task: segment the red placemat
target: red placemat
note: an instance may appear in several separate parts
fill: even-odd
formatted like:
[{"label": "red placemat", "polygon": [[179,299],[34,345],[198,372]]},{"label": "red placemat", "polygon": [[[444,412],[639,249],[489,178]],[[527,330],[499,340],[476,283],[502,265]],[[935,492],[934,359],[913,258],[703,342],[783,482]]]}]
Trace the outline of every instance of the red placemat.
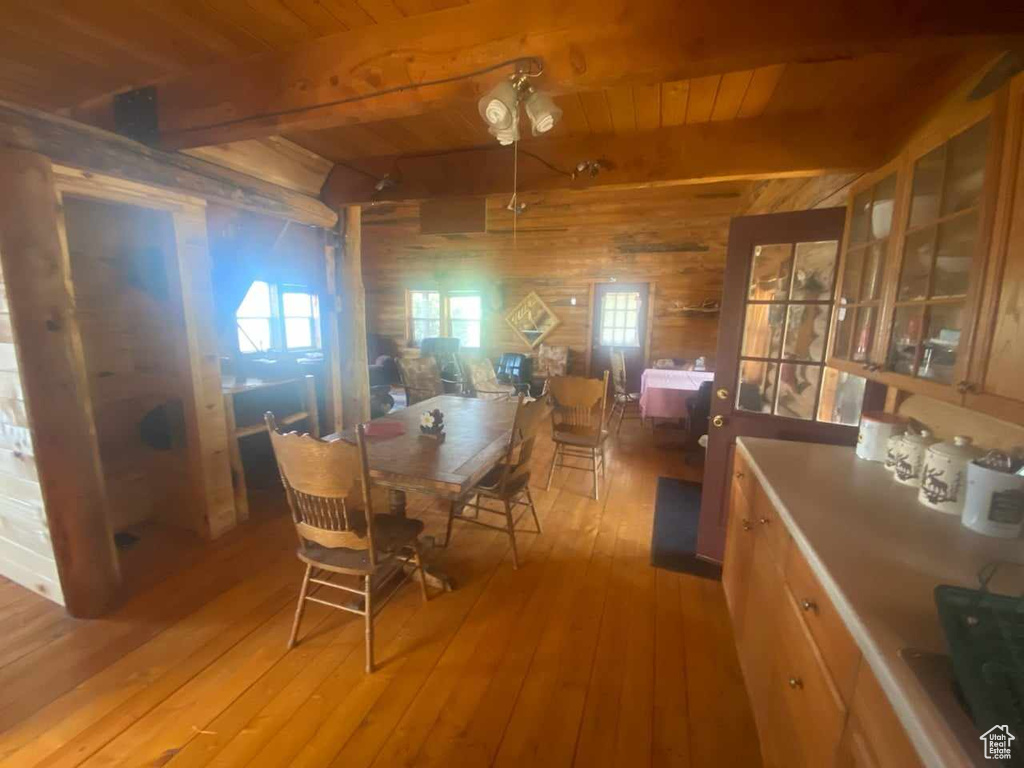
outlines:
[{"label": "red placemat", "polygon": [[405,434],[406,430],[405,425],[399,421],[372,421],[366,425],[364,433],[367,437],[385,439],[399,436]]}]

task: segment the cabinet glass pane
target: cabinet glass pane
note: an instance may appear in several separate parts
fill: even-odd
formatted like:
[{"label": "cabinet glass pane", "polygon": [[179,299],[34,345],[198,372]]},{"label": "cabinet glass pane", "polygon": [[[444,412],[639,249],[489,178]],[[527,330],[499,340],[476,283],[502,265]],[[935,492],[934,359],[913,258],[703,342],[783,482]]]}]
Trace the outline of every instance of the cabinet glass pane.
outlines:
[{"label": "cabinet glass pane", "polygon": [[897,178],[895,173],[880,181],[874,188],[874,200],[872,205],[870,221],[871,233],[871,239],[875,240],[887,237],[890,233],[892,222]]},{"label": "cabinet glass pane", "polygon": [[817,396],[822,368],[820,366],[785,363],[780,367],[778,390],[778,400],[775,413],[779,416],[809,420],[814,418]]},{"label": "cabinet glass pane", "polygon": [[898,300],[903,301],[927,298],[929,281],[933,257],[933,246],[935,234],[935,227],[927,227],[916,231],[907,236],[905,243],[902,268],[898,291]]},{"label": "cabinet glass pane", "polygon": [[866,252],[863,274],[863,284],[860,294],[860,301],[871,301],[879,298],[884,269],[887,240],[882,240],[869,246]]},{"label": "cabinet glass pane", "polygon": [[952,383],[963,321],[963,305],[931,305],[928,310],[928,330],[922,345],[922,356],[917,376],[944,383]]},{"label": "cabinet glass pane", "polygon": [[949,160],[942,210],[943,216],[979,205],[983,186],[989,133],[989,123],[986,119],[953,138],[948,144]]},{"label": "cabinet glass pane", "polygon": [[789,305],[783,354],[785,358],[817,362],[823,359],[828,330],[829,306],[822,304]]},{"label": "cabinet glass pane", "polygon": [[866,251],[863,247],[855,249],[848,249],[844,262],[841,292],[841,298],[852,304],[860,300],[860,288],[863,276],[863,271]]},{"label": "cabinet glass pane", "polygon": [[791,300],[831,300],[833,293],[833,285],[838,247],[838,241],[825,241],[821,242],[796,243],[793,284]]},{"label": "cabinet glass pane", "polygon": [[946,153],[946,145],[942,145],[922,157],[916,162],[914,170],[909,226],[913,228],[935,220],[939,216],[941,193]]},{"label": "cabinet glass pane", "polygon": [[869,361],[875,329],[875,307],[863,306],[857,309],[857,314],[853,336],[853,346],[850,359],[859,362]]},{"label": "cabinet glass pane", "polygon": [[737,389],[737,409],[746,411],[760,413],[771,413],[775,402],[776,377],[778,364],[755,361],[741,361],[739,385]]},{"label": "cabinet glass pane", "polygon": [[942,223],[939,227],[934,282],[932,295],[936,297],[962,296],[967,294],[970,267],[973,256],[978,227],[978,215],[975,210]]},{"label": "cabinet glass pane", "polygon": [[793,244],[772,244],[755,246],[748,298],[763,300],[784,300],[788,297],[793,264]]},{"label": "cabinet glass pane", "polygon": [[748,357],[780,358],[786,311],[786,305],[768,304],[747,304],[744,334],[741,355]]},{"label": "cabinet glass pane", "polygon": [[869,234],[869,224],[871,208],[871,190],[866,190],[854,197],[851,219],[851,229],[849,243],[854,244],[866,242]]},{"label": "cabinet glass pane", "polygon": [[855,317],[856,309],[841,305],[838,309],[834,346],[832,352],[833,356],[840,359],[849,359],[850,345]]},{"label": "cabinet glass pane", "polygon": [[823,372],[823,381],[817,419],[822,422],[855,426],[859,424],[866,384],[865,378],[831,368],[825,368]]},{"label": "cabinet glass pane", "polygon": [[897,373],[913,375],[915,370],[918,343],[921,336],[924,308],[916,306],[902,306],[895,309],[888,363],[889,369]]}]

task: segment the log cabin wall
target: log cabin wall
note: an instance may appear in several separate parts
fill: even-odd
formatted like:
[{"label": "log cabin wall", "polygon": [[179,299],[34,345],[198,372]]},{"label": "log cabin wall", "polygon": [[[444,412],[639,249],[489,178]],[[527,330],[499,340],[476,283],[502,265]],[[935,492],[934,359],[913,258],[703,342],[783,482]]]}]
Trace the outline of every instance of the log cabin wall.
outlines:
[{"label": "log cabin wall", "polygon": [[649,282],[653,288],[654,306],[649,359],[714,357],[717,341],[718,315],[701,315],[685,311],[707,299],[720,300],[729,219],[737,214],[751,185],[745,182],[644,189],[565,191],[519,195],[527,207],[517,220],[515,235],[507,195],[488,197],[486,233],[421,235],[419,203],[380,204],[363,207],[362,243],[368,331],[394,338],[401,346],[406,340],[406,289],[480,290],[484,297],[483,354],[493,358],[505,352],[529,350],[504,319],[505,313],[534,290],[562,322],[545,340],[546,344],[570,346],[573,371],[585,373],[590,312],[589,293],[594,282]]},{"label": "log cabin wall", "polygon": [[189,502],[187,458],[184,447],[184,403],[188,397],[188,372],[180,370],[185,339],[180,286],[169,266],[176,262],[174,224],[169,212],[93,199],[64,196],[64,207],[72,280],[75,284],[77,310],[81,325],[84,354],[110,508],[111,526],[115,532],[154,518],[168,523],[189,524],[177,517]]},{"label": "log cabin wall", "polygon": [[4,576],[63,605],[63,594],[36,466],[32,434],[26,408],[23,385],[7,297],[7,288],[0,270],[0,571]]}]

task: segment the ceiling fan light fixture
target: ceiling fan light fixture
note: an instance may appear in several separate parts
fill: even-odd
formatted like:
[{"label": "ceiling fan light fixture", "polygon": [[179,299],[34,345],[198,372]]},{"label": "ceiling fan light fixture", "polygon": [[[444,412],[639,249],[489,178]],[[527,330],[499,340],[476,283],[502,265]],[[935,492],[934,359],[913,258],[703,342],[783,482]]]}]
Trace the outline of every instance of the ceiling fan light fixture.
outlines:
[{"label": "ceiling fan light fixture", "polygon": [[494,134],[496,130],[505,130],[513,127],[518,104],[518,95],[512,83],[508,79],[500,82],[479,100],[478,109],[481,116]]},{"label": "ceiling fan light fixture", "polygon": [[513,112],[511,122],[505,127],[500,127],[492,125],[489,129],[490,133],[497,138],[498,142],[503,146],[507,146],[512,144],[520,139],[519,130],[519,123],[518,112]]},{"label": "ceiling fan light fixture", "polygon": [[531,123],[533,135],[539,135],[550,131],[557,123],[561,119],[562,111],[548,94],[541,91],[531,90],[525,100],[526,113]]}]

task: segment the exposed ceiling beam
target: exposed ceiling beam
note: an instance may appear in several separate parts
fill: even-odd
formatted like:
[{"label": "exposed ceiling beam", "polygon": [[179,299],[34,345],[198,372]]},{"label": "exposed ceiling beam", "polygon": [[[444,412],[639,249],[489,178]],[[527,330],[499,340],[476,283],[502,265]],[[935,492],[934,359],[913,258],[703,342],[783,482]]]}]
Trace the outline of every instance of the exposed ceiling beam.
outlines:
[{"label": "exposed ceiling beam", "polygon": [[[556,94],[633,84],[650,84],[787,62],[836,59],[876,52],[1004,48],[1024,33],[1024,14],[1005,0],[947,3],[920,0],[896,6],[889,0],[833,0],[764,2],[760,0],[610,0],[601,3],[590,0],[483,0],[414,18],[361,28],[325,37],[287,52],[273,52],[202,69],[157,84],[159,123],[163,146],[181,148],[414,115],[476,97],[500,76],[497,72],[462,80],[462,76],[520,57],[541,57],[544,62],[543,88]],[[112,127],[112,96],[76,108],[74,117],[107,128]],[[370,99],[359,97],[385,90],[393,92]],[[411,87],[441,80],[434,86]]]},{"label": "exposed ceiling beam", "polygon": [[[776,177],[792,177],[863,171],[880,165],[887,159],[892,142],[873,128],[871,119],[860,121],[844,115],[786,115],[674,127],[632,136],[551,137],[522,143],[519,153],[518,188],[523,191],[614,186],[643,186]],[[513,149],[495,146],[428,156],[376,158],[360,160],[357,166],[336,165],[325,185],[322,198],[332,207],[375,200],[401,200],[513,192]],[[594,177],[571,178],[571,170],[583,160],[598,160],[604,168]],[[378,179],[389,173],[399,180],[395,186],[375,195],[374,187]]]},{"label": "exposed ceiling beam", "polygon": [[338,215],[316,198],[180,153],[159,151],[109,132],[29,108],[0,101],[0,149],[19,149],[40,153],[61,164],[109,175],[128,180],[188,193],[214,202],[324,227],[334,227]]}]

